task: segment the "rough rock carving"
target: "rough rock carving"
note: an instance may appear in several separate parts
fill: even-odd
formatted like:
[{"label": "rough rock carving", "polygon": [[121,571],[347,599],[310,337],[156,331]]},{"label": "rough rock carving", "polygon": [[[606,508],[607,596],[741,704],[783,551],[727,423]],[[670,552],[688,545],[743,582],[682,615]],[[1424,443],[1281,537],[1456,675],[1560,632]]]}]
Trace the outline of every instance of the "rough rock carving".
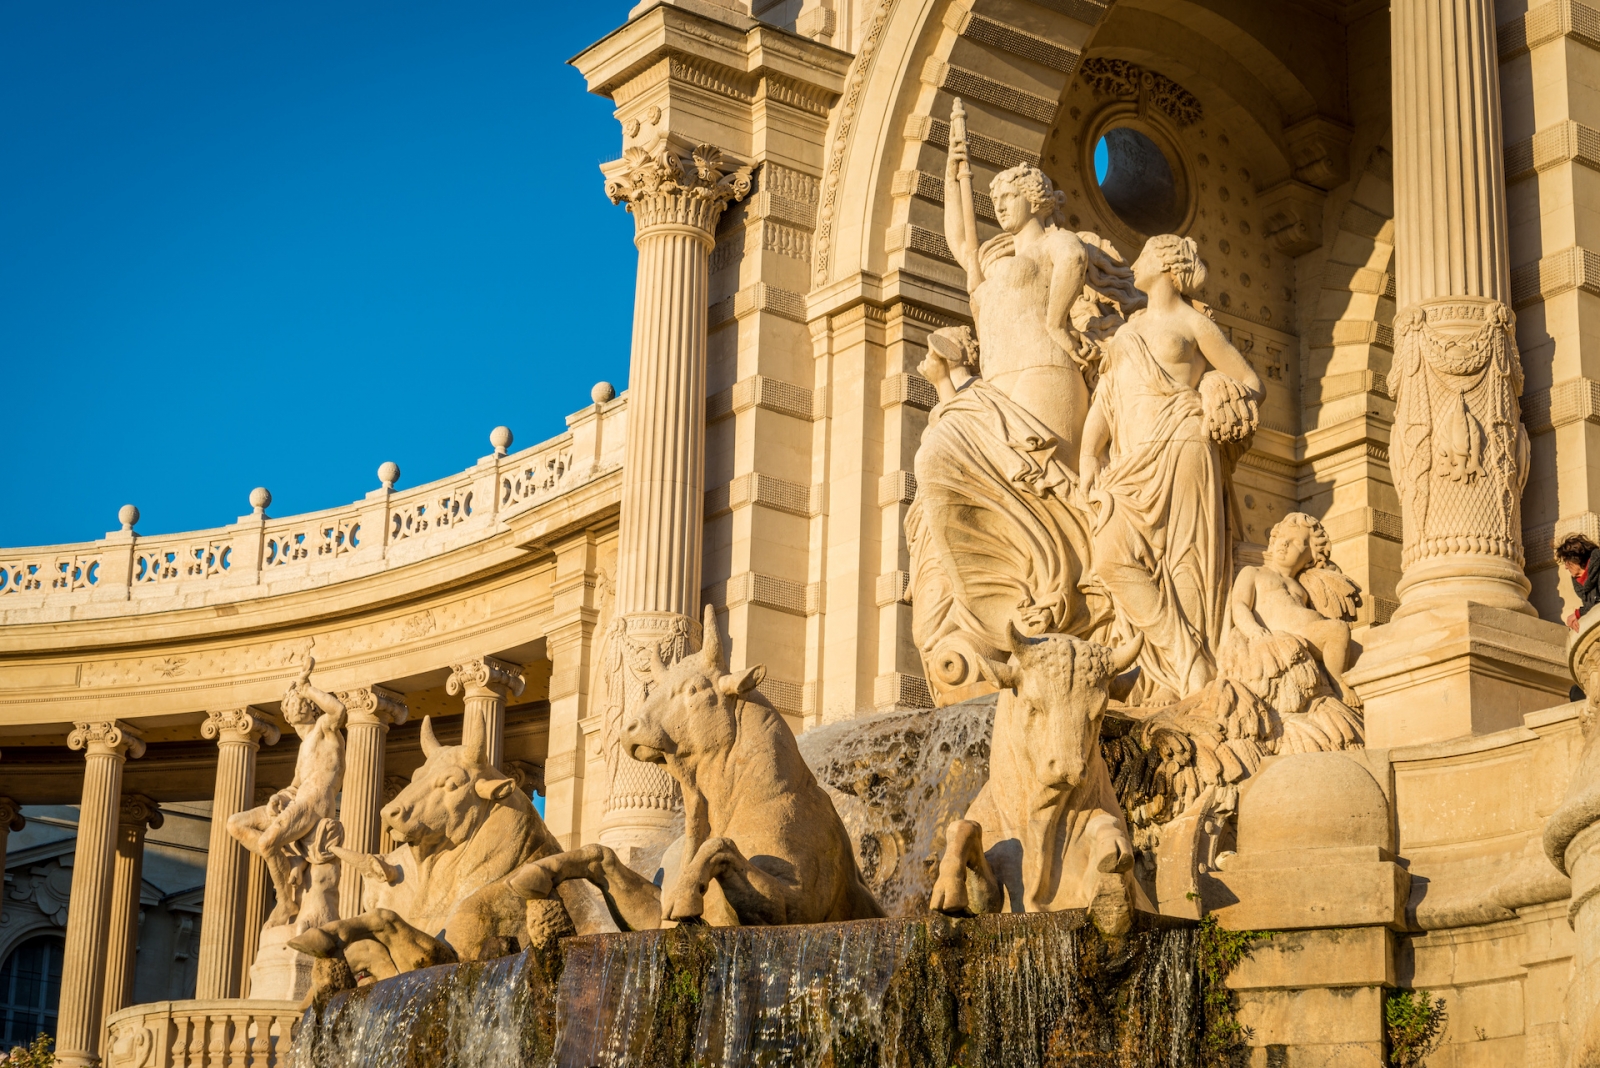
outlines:
[{"label": "rough rock carving", "polygon": [[662,913],[670,921],[693,921],[703,917],[710,882],[715,879],[742,925],[810,923],[877,917],[883,914],[860,875],[847,834],[832,804],[801,756],[794,735],[782,716],[754,691],[766,673],[760,665],[733,674],[727,670],[712,608],[707,606],[702,649],[669,666],[655,660],[650,696],[623,722],[622,743],[633,759],[663,764],[681,788],[686,810],[681,869],[662,895]]},{"label": "rough rock carving", "polygon": [[1004,686],[995,713],[988,780],[962,819],[946,830],[947,847],[930,903],[934,909],[957,914],[1000,911],[1037,912],[1090,907],[1097,923],[1109,933],[1121,933],[1130,927],[1136,891],[1131,875],[1135,856],[1125,820],[1100,750],[1099,738],[1111,680],[1131,665],[1140,647],[1138,638],[1116,650],[1061,634],[1030,639],[1011,629],[1012,661],[997,669]]}]

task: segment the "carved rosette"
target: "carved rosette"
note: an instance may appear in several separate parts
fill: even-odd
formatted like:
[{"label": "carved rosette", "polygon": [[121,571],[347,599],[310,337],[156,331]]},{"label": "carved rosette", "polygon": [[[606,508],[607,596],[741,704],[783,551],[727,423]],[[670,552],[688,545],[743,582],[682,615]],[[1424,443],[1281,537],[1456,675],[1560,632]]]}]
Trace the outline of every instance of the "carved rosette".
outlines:
[{"label": "carved rosette", "polygon": [[525,674],[519,666],[488,656],[484,656],[476,659],[452,665],[451,673],[447,680],[446,688],[449,695],[456,696],[464,694],[469,697],[482,696],[520,696],[525,686]]},{"label": "carved rosette", "polygon": [[613,203],[626,203],[628,211],[635,216],[637,235],[659,226],[688,226],[702,231],[709,245],[721,213],[729,202],[742,199],[752,189],[751,166],[731,167],[716,147],[702,143],[684,155],[664,139],[649,148],[629,147],[620,160],[603,168],[606,175],[605,192]]},{"label": "carved rosette", "polygon": [[26,821],[20,810],[21,806],[10,797],[0,796],[0,826],[4,826],[11,832],[18,832],[24,829]]},{"label": "carved rosette", "polygon": [[160,828],[164,822],[164,816],[154,800],[145,795],[137,793],[124,793],[120,799],[119,812],[119,824],[124,827],[135,828]]},{"label": "carved rosette", "polygon": [[281,736],[277,726],[249,707],[209,712],[201,727],[202,737],[222,743],[243,744],[258,747],[263,740],[269,745],[275,745]]},{"label": "carved rosette", "polygon": [[145,753],[146,745],[141,733],[129,724],[119,720],[76,723],[68,738],[68,747],[73,750],[85,750],[87,756],[111,756],[139,758]]},{"label": "carved rosette", "polygon": [[381,687],[366,687],[357,689],[338,692],[335,696],[345,705],[350,725],[373,724],[386,728],[405,723],[409,715],[408,707],[400,694]]},{"label": "carved rosette", "polygon": [[1401,500],[1404,569],[1450,567],[1450,558],[1486,557],[1505,562],[1497,570],[1520,572],[1524,562],[1519,501],[1528,476],[1529,442],[1521,423],[1519,399],[1524,382],[1511,310],[1498,301],[1480,298],[1453,298],[1420,303],[1402,310],[1395,318],[1396,351],[1388,388],[1397,405],[1391,443],[1395,484]]}]

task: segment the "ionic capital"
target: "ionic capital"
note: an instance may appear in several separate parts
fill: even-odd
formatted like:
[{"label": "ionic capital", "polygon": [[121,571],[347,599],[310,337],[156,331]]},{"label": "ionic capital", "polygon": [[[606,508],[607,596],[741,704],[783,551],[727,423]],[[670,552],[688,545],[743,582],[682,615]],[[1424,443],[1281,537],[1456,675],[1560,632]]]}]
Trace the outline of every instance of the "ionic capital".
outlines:
[{"label": "ionic capital", "polygon": [[264,739],[267,745],[276,744],[280,737],[280,732],[275,724],[248,707],[209,712],[201,728],[202,734],[207,740],[215,740],[221,743],[241,743],[257,747]]},{"label": "ionic capital", "polygon": [[121,796],[119,808],[119,824],[125,827],[137,827],[160,828],[164,822],[164,817],[156,802],[147,796],[139,793],[127,793]]},{"label": "ionic capital", "polygon": [[725,204],[742,199],[752,189],[751,167],[724,160],[720,149],[703,143],[685,152],[663,138],[648,148],[636,146],[628,148],[621,159],[602,166],[606,195],[615,203],[626,203],[628,211],[634,215],[639,236],[656,227],[685,226],[701,232],[709,244]]},{"label": "ionic capital", "polygon": [[405,723],[408,719],[409,711],[403,697],[399,693],[380,687],[373,686],[338,692],[336,696],[346,707],[349,725],[376,725],[384,728]]},{"label": "ionic capital", "polygon": [[4,826],[14,833],[20,831],[26,826],[26,821],[20,810],[20,805],[9,797],[0,796],[0,826]]},{"label": "ionic capital", "polygon": [[484,656],[476,659],[452,665],[452,672],[446,683],[447,693],[454,696],[464,693],[469,697],[492,696],[521,696],[526,682],[522,668],[490,656]]},{"label": "ionic capital", "polygon": [[138,758],[145,753],[146,745],[141,733],[131,725],[119,720],[74,723],[76,728],[68,735],[69,749],[86,751],[86,756],[110,756]]}]

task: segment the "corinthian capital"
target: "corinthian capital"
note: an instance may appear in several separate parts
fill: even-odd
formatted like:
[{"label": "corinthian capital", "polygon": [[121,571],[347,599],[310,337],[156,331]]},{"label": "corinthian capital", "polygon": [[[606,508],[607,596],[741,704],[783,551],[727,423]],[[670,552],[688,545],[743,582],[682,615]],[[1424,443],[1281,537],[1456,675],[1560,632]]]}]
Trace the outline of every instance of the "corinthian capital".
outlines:
[{"label": "corinthian capital", "polygon": [[119,808],[119,823],[124,826],[143,826],[151,828],[160,828],[164,822],[164,817],[156,802],[147,796],[139,793],[127,793],[121,796]]},{"label": "corinthian capital", "polygon": [[378,725],[385,728],[407,722],[409,711],[403,697],[394,691],[374,686],[338,692],[335,696],[346,706],[350,724]]},{"label": "corinthian capital", "polygon": [[640,233],[652,227],[673,224],[697,227],[709,238],[726,203],[742,199],[751,190],[751,167],[724,160],[720,149],[703,143],[685,153],[663,138],[648,148],[628,147],[621,160],[603,166],[606,193],[613,203],[626,203]]},{"label": "corinthian capital", "polygon": [[4,826],[13,832],[21,831],[26,826],[26,821],[20,810],[20,805],[10,797],[0,796],[0,826]]},{"label": "corinthian capital", "polygon": [[281,736],[278,728],[269,720],[263,717],[250,707],[209,712],[201,728],[202,734],[207,739],[223,742],[246,743],[255,746],[264,740],[269,745],[275,745]]},{"label": "corinthian capital", "polygon": [[142,735],[131,725],[119,720],[108,721],[78,722],[68,738],[69,749],[85,751],[88,756],[113,756],[138,758],[144,754],[146,746]]},{"label": "corinthian capital", "polygon": [[525,686],[525,675],[520,667],[489,656],[484,656],[476,659],[452,665],[452,672],[447,681],[447,691],[452,697],[465,692],[466,696],[484,696],[495,694],[502,696],[520,696]]}]

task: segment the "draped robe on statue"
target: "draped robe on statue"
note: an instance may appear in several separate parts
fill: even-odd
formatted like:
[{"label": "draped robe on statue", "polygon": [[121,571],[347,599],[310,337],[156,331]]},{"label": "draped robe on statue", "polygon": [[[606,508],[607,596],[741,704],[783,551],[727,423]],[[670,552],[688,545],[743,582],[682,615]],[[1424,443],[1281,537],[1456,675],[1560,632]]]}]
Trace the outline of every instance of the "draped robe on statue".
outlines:
[{"label": "draped robe on statue", "polygon": [[1010,655],[1008,624],[1015,623],[1029,633],[1064,633],[1083,636],[1109,615],[1103,596],[1087,599],[1081,587],[1091,540],[1083,517],[1066,503],[1076,487],[1076,477],[1054,454],[1058,444],[1050,429],[994,386],[974,377],[951,399],[937,406],[914,463],[918,491],[905,523],[911,555],[913,636],[922,655],[935,703],[941,706],[994,688],[985,660],[1004,663]]},{"label": "draped robe on statue", "polygon": [[1201,393],[1170,375],[1132,325],[1118,332],[1097,388],[1097,399],[1111,427],[1110,461],[1090,491],[1093,528],[1094,577],[1105,587],[1117,609],[1119,624],[1145,635],[1138,661],[1146,686],[1185,698],[1217,675],[1213,653],[1223,634],[1232,569],[1226,507],[1228,470],[1221,450],[1207,432]]}]

